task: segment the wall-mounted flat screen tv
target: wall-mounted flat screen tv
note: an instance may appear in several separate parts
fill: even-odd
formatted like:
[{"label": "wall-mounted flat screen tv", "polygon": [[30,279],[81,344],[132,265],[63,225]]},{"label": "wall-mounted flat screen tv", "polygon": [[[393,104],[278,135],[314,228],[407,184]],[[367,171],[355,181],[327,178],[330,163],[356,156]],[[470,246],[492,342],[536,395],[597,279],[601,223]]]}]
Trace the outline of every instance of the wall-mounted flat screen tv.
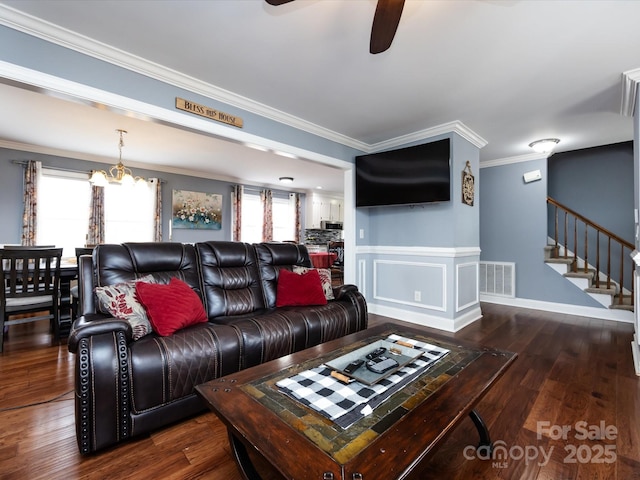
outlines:
[{"label": "wall-mounted flat screen tv", "polygon": [[421,204],[450,201],[450,138],[437,141],[410,147],[356,157],[355,170],[355,185],[356,207]]}]

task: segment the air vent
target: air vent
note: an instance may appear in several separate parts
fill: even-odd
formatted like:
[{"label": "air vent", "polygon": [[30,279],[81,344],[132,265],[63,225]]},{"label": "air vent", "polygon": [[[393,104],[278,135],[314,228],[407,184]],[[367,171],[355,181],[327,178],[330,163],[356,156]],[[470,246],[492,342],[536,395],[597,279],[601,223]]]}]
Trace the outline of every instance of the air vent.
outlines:
[{"label": "air vent", "polygon": [[501,262],[480,262],[479,277],[479,289],[481,294],[509,297],[515,297],[515,263]]}]

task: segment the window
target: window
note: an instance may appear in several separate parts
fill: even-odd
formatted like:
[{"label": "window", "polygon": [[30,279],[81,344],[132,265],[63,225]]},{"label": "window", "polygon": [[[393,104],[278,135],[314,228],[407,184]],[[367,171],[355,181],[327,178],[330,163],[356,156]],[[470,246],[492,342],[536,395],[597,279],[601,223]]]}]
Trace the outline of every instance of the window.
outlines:
[{"label": "window", "polygon": [[[295,203],[292,194],[280,192],[273,192],[272,205],[273,237],[274,241],[295,240]],[[259,191],[245,189],[242,200],[242,210],[241,241],[251,243],[258,243],[263,241],[262,229],[263,215],[263,208]]]},{"label": "window", "polygon": [[295,204],[293,199],[293,195],[279,196],[278,198],[274,193],[272,205],[273,227],[273,241],[280,241],[295,240]]},{"label": "window", "polygon": [[262,241],[262,228],[263,210],[259,192],[255,191],[248,192],[245,188],[242,198],[241,209],[242,207],[241,226],[241,241],[249,243],[258,243]]},{"label": "window", "polygon": [[87,175],[78,173],[53,170],[43,168],[38,185],[37,244],[44,245],[55,245],[63,248],[63,257],[75,257],[75,247],[80,247],[84,245],[88,227],[91,190]]},{"label": "window", "polygon": [[[38,191],[38,212],[37,243],[43,245],[55,245],[63,248],[63,257],[75,257],[75,248],[85,246],[90,212],[91,186],[86,174],[53,170],[43,168]],[[110,184],[105,187],[105,243],[113,243],[153,241],[155,200],[154,186],[150,183],[129,187],[118,184]]]},{"label": "window", "polygon": [[139,182],[132,186],[126,186],[119,184],[110,184],[105,187],[105,243],[140,242],[153,241],[155,199],[153,186],[148,182]]}]

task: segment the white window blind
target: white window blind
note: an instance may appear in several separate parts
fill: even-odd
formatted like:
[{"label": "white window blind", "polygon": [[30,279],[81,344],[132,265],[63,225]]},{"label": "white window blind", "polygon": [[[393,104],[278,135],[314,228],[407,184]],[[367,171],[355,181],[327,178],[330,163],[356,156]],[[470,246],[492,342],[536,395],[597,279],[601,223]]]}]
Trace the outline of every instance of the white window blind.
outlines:
[{"label": "white window blind", "polygon": [[63,248],[63,257],[75,257],[75,248],[84,246],[88,228],[90,199],[91,191],[87,175],[71,172],[43,169],[38,185],[37,244],[42,245],[53,245]]},{"label": "white window blind", "polygon": [[153,241],[153,233],[155,196],[151,183],[139,182],[132,186],[126,186],[119,184],[110,184],[105,187],[105,243],[141,242]]}]

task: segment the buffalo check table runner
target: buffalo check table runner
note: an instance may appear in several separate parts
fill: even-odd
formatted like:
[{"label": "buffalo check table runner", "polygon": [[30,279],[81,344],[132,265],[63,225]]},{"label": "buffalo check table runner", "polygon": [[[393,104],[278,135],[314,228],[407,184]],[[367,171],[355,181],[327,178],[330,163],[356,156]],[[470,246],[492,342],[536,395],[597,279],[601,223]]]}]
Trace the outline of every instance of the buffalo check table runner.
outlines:
[{"label": "buffalo check table runner", "polygon": [[438,346],[391,334],[386,340],[390,342],[400,341],[413,345],[413,348],[422,350],[424,354],[374,385],[366,385],[357,381],[346,384],[331,376],[332,369],[324,364],[309,370],[304,371],[276,383],[277,387],[284,393],[328,418],[342,428],[346,428],[365,416],[381,403],[421,374],[430,366],[450,352]]}]

